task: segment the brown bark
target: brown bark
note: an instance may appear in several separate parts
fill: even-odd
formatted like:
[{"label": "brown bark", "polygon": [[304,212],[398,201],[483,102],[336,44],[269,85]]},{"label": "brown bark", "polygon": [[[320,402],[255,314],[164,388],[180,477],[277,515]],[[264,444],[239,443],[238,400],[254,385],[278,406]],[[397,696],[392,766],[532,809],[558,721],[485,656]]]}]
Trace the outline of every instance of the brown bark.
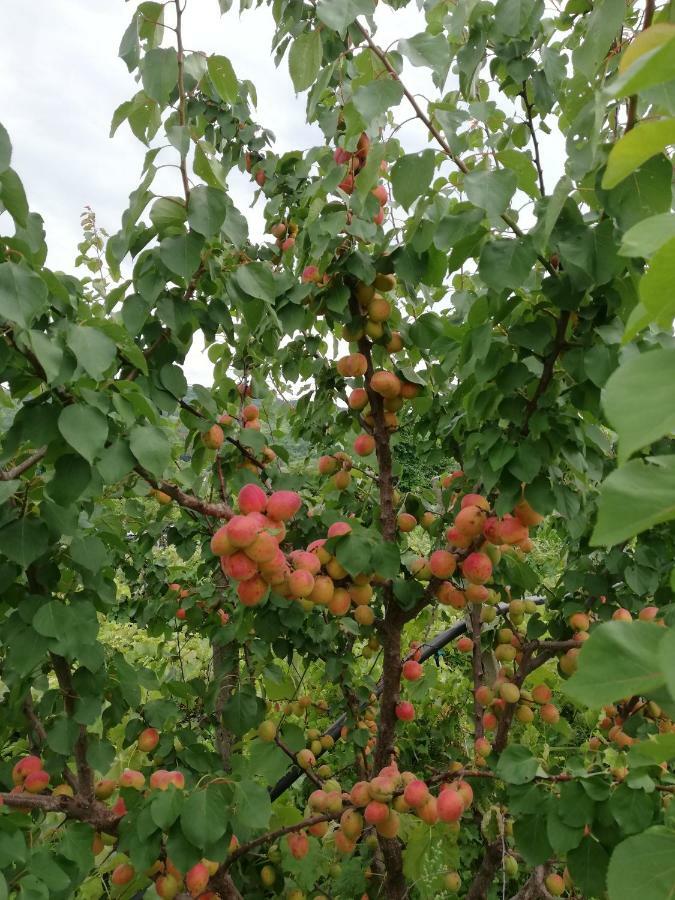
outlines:
[{"label": "brown bark", "polygon": [[466,900],[486,900],[488,892],[494,878],[495,873],[501,862],[502,856],[502,840],[500,839],[490,843],[486,846],[485,853],[479,869],[466,895]]},{"label": "brown bark", "polygon": [[239,651],[237,646],[230,647],[212,643],[212,653],[214,680],[217,685],[214,706],[216,720],[215,743],[221,759],[223,770],[228,773],[230,766],[230,760],[234,737],[224,725],[222,721],[222,713],[226,703],[238,679],[239,657]]}]

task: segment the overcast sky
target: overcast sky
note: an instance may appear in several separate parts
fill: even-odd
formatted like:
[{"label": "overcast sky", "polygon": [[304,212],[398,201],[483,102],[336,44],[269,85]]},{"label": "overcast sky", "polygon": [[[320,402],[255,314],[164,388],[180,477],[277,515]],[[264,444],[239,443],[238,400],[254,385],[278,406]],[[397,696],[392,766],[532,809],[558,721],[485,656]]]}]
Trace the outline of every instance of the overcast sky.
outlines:
[{"label": "overcast sky", "polygon": [[[99,224],[111,233],[116,231],[129,194],[137,184],[145,150],[123,123],[112,140],[108,137],[113,110],[138,89],[117,53],[120,39],[137,4],[114,0],[24,0],[3,3],[3,51],[0,57],[0,82],[3,86],[0,115],[13,143],[13,166],[23,180],[31,209],[44,215],[49,251],[48,266],[72,272],[80,233],[79,215],[86,204],[95,210]],[[276,133],[276,152],[309,147],[324,141],[320,129],[304,124],[305,94],[295,97],[285,61],[276,70],[270,49],[274,23],[268,6],[239,15],[234,9],[221,18],[216,0],[188,0],[184,23],[185,49],[217,52],[230,57],[238,77],[253,80],[258,92],[257,122]],[[407,9],[396,11],[379,3],[377,15],[378,41],[385,47],[398,38],[410,37],[424,29],[424,19],[413,1]],[[260,213],[248,211],[254,192],[249,180],[235,173],[230,178],[231,192],[240,210],[248,215],[254,233],[259,233]],[[187,380],[210,384],[210,363],[197,348],[190,355]],[[429,83],[424,72],[407,65],[404,76],[409,87],[429,96]],[[416,121],[397,134],[411,150],[424,145],[425,135]],[[163,181],[157,181],[157,192],[180,193],[180,186],[167,181],[175,170],[164,170]],[[556,159],[560,149],[553,143],[551,151]]]}]

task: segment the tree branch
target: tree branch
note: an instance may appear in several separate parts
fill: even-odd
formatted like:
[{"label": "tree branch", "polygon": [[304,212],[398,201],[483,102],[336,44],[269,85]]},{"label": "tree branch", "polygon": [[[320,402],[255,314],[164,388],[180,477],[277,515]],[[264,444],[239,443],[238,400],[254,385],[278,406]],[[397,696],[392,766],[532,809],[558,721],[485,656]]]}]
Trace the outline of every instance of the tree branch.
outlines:
[{"label": "tree branch", "polygon": [[227,503],[214,503],[206,501],[184,491],[175,485],[163,480],[157,480],[140,466],[136,466],[135,470],[151,487],[168,495],[184,508],[198,512],[206,516],[221,519],[231,519],[235,513]]},{"label": "tree branch", "polygon": [[10,469],[0,470],[0,481],[9,481],[18,478],[43,458],[46,454],[48,449],[46,445],[36,451],[20,463]]},{"label": "tree branch", "polygon": [[[461,158],[454,154],[449,145],[440,132],[434,125],[429,117],[422,109],[414,96],[403,83],[395,69],[388,59],[386,53],[374,43],[370,34],[358,21],[354,23],[361,33],[372,51],[380,60],[394,80],[400,84],[404,95],[416,113],[416,117],[421,120],[433,137],[446,154],[463,174],[468,174],[470,170]],[[500,217],[514,234],[518,237],[523,237],[524,233],[512,217],[503,212]],[[549,261],[543,255],[537,254],[538,259],[551,275],[557,275],[556,271]]]},{"label": "tree branch", "polygon": [[541,376],[538,384],[532,397],[527,404],[521,434],[525,435],[529,434],[529,421],[536,410],[541,397],[545,392],[552,380],[556,361],[566,345],[565,337],[572,311],[564,310],[559,317],[556,332],[553,348],[545,360]]},{"label": "tree branch", "polygon": [[[635,94],[630,96],[628,103],[626,124],[625,128],[625,132],[631,131],[636,123],[638,96]],[[651,26],[655,9],[655,0],[645,0],[645,8],[641,31],[647,30]]]},{"label": "tree branch", "polygon": [[526,113],[528,130],[529,130],[534,150],[534,159],[537,172],[541,196],[545,197],[546,193],[542,166],[538,142],[532,114],[533,106],[528,100],[527,95],[527,87],[525,82],[521,94]]},{"label": "tree branch", "polygon": [[[87,730],[85,725],[78,725],[78,736],[75,742],[74,753],[78,778],[78,792],[86,803],[90,805],[94,802],[94,781],[93,772],[87,760]],[[69,718],[74,720],[75,707],[78,697],[73,685],[70,666],[66,659],[54,653],[50,653],[51,662],[63,697],[65,713]]]}]

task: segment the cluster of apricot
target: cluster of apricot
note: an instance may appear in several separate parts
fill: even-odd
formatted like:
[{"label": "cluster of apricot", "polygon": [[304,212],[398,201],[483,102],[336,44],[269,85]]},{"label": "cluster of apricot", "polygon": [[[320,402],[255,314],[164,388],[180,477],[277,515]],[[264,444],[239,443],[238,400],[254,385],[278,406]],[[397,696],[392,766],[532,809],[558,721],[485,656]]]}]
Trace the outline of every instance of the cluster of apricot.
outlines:
[{"label": "cluster of apricot", "polygon": [[247,606],[256,606],[266,597],[271,585],[280,594],[287,588],[292,593],[296,585],[303,586],[305,577],[297,574],[298,569],[291,572],[289,561],[280,546],[286,534],[285,522],[291,519],[301,507],[301,497],[294,491],[277,491],[269,495],[259,486],[251,483],[243,486],[238,495],[239,514],[234,516],[214,533],[211,540],[211,551],[219,557],[222,570],[225,575],[238,583],[237,592],[240,601]]},{"label": "cluster of apricot", "polygon": [[[218,872],[219,864],[213,860],[203,859],[194,865],[185,873],[181,872],[169,858],[164,861],[158,860],[150,869],[142,874],[147,878],[154,878],[154,886],[156,894],[163,900],[172,900],[182,892],[186,892],[192,897],[202,900],[219,900],[219,895],[207,890],[209,879]],[[130,863],[124,862],[117,865],[113,870],[111,876],[111,883],[116,886],[125,886],[137,877],[136,868]]]},{"label": "cluster of apricot", "polygon": [[[36,755],[28,755],[21,758],[14,766],[12,770],[12,779],[14,787],[10,790],[11,794],[27,793],[32,794],[41,794],[48,788],[50,780],[49,773],[44,770],[41,758]],[[53,793],[65,793],[57,788]],[[62,787],[69,788],[68,784]]]},{"label": "cluster of apricot", "polygon": [[[388,431],[395,431],[400,425],[396,414],[402,407],[405,401],[416,398],[420,391],[420,386],[411,382],[400,379],[395,373],[384,369],[373,371],[368,380],[369,390],[382,397],[384,409],[384,424]],[[364,387],[358,386],[353,389],[347,399],[350,410],[360,413],[359,420],[364,427],[372,430],[375,426],[375,420],[370,405],[369,391]],[[363,354],[356,352],[339,359],[336,365],[338,373],[346,378],[365,376],[367,371],[367,360]],[[357,437],[353,448],[359,456],[369,455],[375,446],[372,434],[367,432]]]},{"label": "cluster of apricot", "polygon": [[282,253],[293,249],[298,231],[298,226],[294,223],[281,221],[272,225],[270,231],[276,240],[276,245]]},{"label": "cluster of apricot", "polygon": [[[356,187],[355,179],[359,172],[366,164],[371,142],[367,134],[363,132],[359,137],[355,151],[350,151],[338,146],[334,151],[333,158],[337,165],[347,166],[347,172],[337,187],[350,196]],[[385,209],[389,196],[385,186],[379,183],[371,192],[378,201],[380,208],[379,212],[372,218],[376,225],[380,225],[384,222]],[[383,161],[380,165],[380,173],[387,173],[387,164]]]},{"label": "cluster of apricot", "polygon": [[[529,724],[535,719],[535,710],[544,724],[554,725],[559,721],[560,715],[558,709],[552,702],[552,692],[549,686],[544,683],[537,684],[531,691],[523,689],[513,682],[506,670],[500,669],[494,682],[491,686],[483,684],[476,688],[475,695],[477,701],[483,709],[482,721],[484,732],[489,733],[496,730],[500,719],[508,707],[515,707],[515,719],[524,724]],[[491,750],[490,742],[484,736],[475,740],[475,765],[482,766]]]}]

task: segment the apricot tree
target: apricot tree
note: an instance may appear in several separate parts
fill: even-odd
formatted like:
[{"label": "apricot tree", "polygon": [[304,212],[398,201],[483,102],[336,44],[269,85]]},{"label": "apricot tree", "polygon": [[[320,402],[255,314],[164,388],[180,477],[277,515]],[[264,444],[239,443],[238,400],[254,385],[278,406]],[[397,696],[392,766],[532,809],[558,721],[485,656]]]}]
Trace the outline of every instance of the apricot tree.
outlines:
[{"label": "apricot tree", "polygon": [[[128,126],[148,151],[119,231],[105,241],[88,211],[81,254],[90,276],[48,269],[42,219],[29,205],[0,125],[0,379],[6,427],[0,442],[0,899],[77,897],[377,897],[668,898],[675,884],[675,826],[669,804],[674,790],[675,638],[673,609],[675,357],[672,334],[675,228],[671,205],[675,16],[672,5],[570,2],[562,11],[539,0],[424,3],[425,30],[383,48],[377,34],[378,0],[273,0],[274,50],[326,142],[277,156],[272,135],[254,120],[255,86],[237,76],[227,56],[184,49],[183,17],[199,10],[177,0],[139,2],[119,49],[140,89],[114,112],[112,130]],[[257,244],[227,188],[233,169],[248,173],[269,237]],[[184,360],[201,335],[214,368],[211,385],[187,384]],[[406,64],[427,72],[429,97],[408,87]],[[175,171],[175,196],[156,193],[159,166]],[[564,167],[549,163],[551,131],[565,139]],[[391,13],[408,0],[382,0]]]}]

